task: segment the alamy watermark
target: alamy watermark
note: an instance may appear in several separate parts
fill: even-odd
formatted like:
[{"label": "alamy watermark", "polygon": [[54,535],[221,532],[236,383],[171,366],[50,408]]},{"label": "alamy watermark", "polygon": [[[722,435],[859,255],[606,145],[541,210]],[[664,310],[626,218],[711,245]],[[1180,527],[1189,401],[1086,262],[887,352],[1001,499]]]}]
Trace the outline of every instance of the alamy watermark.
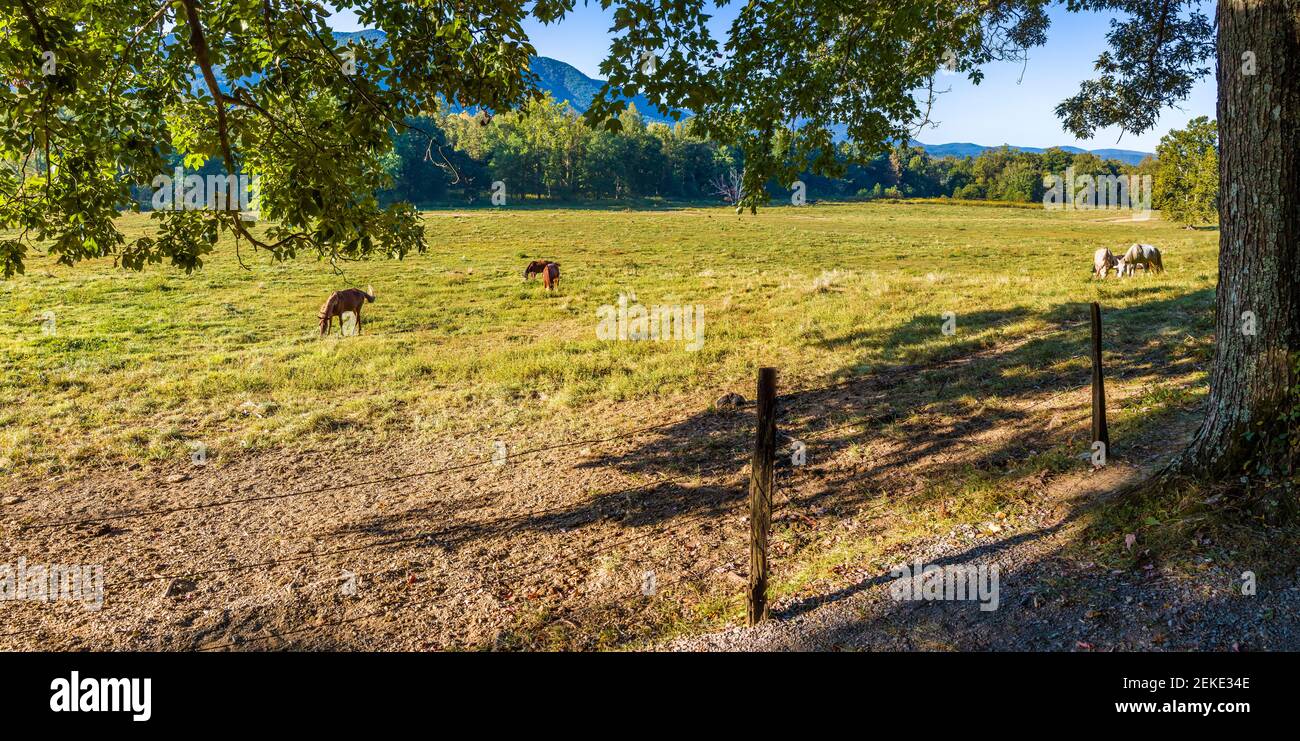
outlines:
[{"label": "alamy watermark", "polygon": [[133,721],[147,722],[151,717],[151,678],[113,678],[81,677],[79,671],[73,670],[68,678],[54,678],[49,687],[52,693],[49,703],[51,712],[116,712],[131,713]]},{"label": "alamy watermark", "polygon": [[893,568],[890,573],[894,580],[890,587],[891,597],[896,601],[979,601],[981,611],[993,611],[999,607],[999,566],[995,564],[929,566],[919,560],[911,565],[901,565]]},{"label": "alamy watermark", "polygon": [[790,461],[792,466],[799,467],[806,465],[807,461],[807,447],[805,442],[796,439],[791,442],[790,449]]},{"label": "alamy watermark", "polygon": [[941,328],[941,333],[945,336],[954,336],[957,331],[957,313],[950,311],[946,311],[941,316],[942,321]]},{"label": "alamy watermark", "polygon": [[1149,220],[1152,208],[1153,180],[1151,175],[1075,174],[1074,167],[1068,167],[1064,175],[1050,174],[1043,177],[1044,192],[1043,203],[1048,210],[1087,210],[1128,209],[1133,211],[1133,220]]},{"label": "alamy watermark", "polygon": [[1257,315],[1252,311],[1247,310],[1241,313],[1241,331],[1243,335],[1252,337],[1257,335]]},{"label": "alamy watermark", "polygon": [[704,307],[700,305],[656,305],[648,307],[636,302],[636,296],[620,293],[617,305],[605,304],[597,308],[597,338],[606,341],[610,340],[635,341],[649,340],[658,341],[686,341],[685,349],[692,352],[700,349],[704,341]]},{"label": "alamy watermark", "polygon": [[19,557],[16,564],[0,564],[0,601],[32,601],[43,602],[60,601],[81,602],[87,610],[96,611],[102,609],[104,594],[104,570],[102,565],[69,564],[28,564],[26,558]]},{"label": "alamy watermark", "polygon": [[641,73],[648,76],[653,76],[657,74],[658,68],[658,56],[654,52],[647,50],[643,50],[639,56],[638,62]]},{"label": "alamy watermark", "polygon": [[157,175],[151,183],[154,191],[151,201],[152,208],[157,211],[207,210],[252,212],[257,185],[257,176],[214,174],[205,175],[186,174],[178,166],[172,175],[164,174]]},{"label": "alamy watermark", "polygon": [[42,334],[48,336],[55,336],[57,333],[57,320],[55,312],[47,310],[39,315],[37,319],[40,325]]}]

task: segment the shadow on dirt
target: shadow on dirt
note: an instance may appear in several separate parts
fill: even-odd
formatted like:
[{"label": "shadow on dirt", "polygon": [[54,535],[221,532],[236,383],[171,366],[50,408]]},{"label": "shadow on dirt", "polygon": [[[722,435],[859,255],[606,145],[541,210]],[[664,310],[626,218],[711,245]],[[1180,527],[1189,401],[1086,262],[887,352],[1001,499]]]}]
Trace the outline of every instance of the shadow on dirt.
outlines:
[{"label": "shadow on dirt", "polygon": [[[782,393],[778,402],[778,472],[789,481],[795,440],[804,443],[808,465],[796,471],[803,494],[792,506],[829,506],[844,512],[883,501],[932,477],[947,477],[969,471],[1004,473],[1030,455],[1063,443],[1078,443],[1080,454],[1088,450],[1089,329],[1087,303],[1066,303],[1043,316],[1050,329],[1017,335],[993,332],[998,326],[1030,317],[1025,310],[989,311],[959,318],[959,331],[948,343],[927,349],[913,364],[881,368],[826,387]],[[711,519],[742,514],[747,496],[747,473],[753,434],[753,401],[742,409],[707,409],[659,429],[636,436],[643,442],[617,455],[597,455],[576,464],[579,469],[615,469],[629,479],[624,487],[592,494],[581,502],[431,528],[445,514],[438,503],[392,515],[378,515],[346,528],[376,537],[402,537],[450,552],[503,531],[569,532],[590,523],[613,521],[632,529],[676,523],[684,517]],[[1155,385],[1198,369],[1207,358],[1199,347],[1167,338],[1186,324],[1189,306],[1208,311],[1214,294],[1208,290],[1106,312],[1105,359],[1108,377]],[[866,330],[825,341],[831,346],[896,347],[919,353],[916,338],[941,331],[934,317],[917,317],[899,327]],[[1163,422],[1155,416],[1121,430],[1112,442],[1118,452]],[[457,502],[466,512],[488,504],[487,494]],[[847,459],[854,464],[822,469],[818,462]]]}]

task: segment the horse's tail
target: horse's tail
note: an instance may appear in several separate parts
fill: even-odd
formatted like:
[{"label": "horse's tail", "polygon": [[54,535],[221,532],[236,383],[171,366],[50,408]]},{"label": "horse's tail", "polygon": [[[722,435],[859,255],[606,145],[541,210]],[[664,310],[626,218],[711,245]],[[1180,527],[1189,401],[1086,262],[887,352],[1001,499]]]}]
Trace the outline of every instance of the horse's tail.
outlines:
[{"label": "horse's tail", "polygon": [[1156,267],[1158,273],[1163,273],[1164,270],[1161,253],[1157,250],[1153,254],[1153,261]]},{"label": "horse's tail", "polygon": [[375,301],[375,294],[372,285],[368,285],[367,290],[362,292],[367,302],[372,303]]}]

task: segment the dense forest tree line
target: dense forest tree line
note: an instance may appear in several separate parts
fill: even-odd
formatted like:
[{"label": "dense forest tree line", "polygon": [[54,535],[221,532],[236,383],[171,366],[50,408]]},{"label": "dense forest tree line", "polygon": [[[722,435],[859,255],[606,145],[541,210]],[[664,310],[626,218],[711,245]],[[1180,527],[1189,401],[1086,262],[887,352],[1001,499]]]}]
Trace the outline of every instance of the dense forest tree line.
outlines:
[{"label": "dense forest tree line", "polygon": [[[381,203],[407,202],[419,207],[487,203],[493,182],[504,182],[507,198],[559,200],[653,198],[685,200],[735,200],[733,175],[744,170],[743,154],[737,149],[708,141],[696,132],[690,119],[671,125],[646,121],[633,107],[621,114],[619,130],[592,129],[568,105],[548,97],[492,117],[443,110],[435,115],[414,119],[393,140],[394,145],[383,162],[392,184],[379,194]],[[1201,117],[1162,138],[1156,156],[1136,165],[1056,148],[1031,153],[1007,147],[989,149],[974,157],[932,156],[919,146],[897,145],[887,152],[866,155],[847,142],[836,144],[835,157],[843,164],[843,177],[802,174],[808,199],[945,198],[1033,203],[1043,201],[1051,175],[1152,176],[1154,208],[1163,210],[1168,218],[1189,225],[1213,222],[1217,206],[1217,140],[1214,121]],[[788,198],[790,184],[769,183],[766,189],[777,199]],[[195,172],[204,175],[225,171],[215,158]],[[149,209],[150,190],[137,187],[136,196],[142,208]]]},{"label": "dense forest tree line", "polygon": [[[743,156],[738,150],[710,142],[696,132],[690,119],[671,125],[645,121],[633,107],[622,114],[618,131],[591,128],[566,104],[547,98],[490,118],[446,111],[412,122],[415,127],[399,135],[388,165],[394,183],[383,199],[408,201],[419,206],[485,201],[493,182],[502,181],[510,198],[589,199],[657,198],[698,200],[726,198],[725,186],[732,172],[744,171]],[[1149,159],[1136,165],[1056,148],[1034,153],[1004,147],[987,150],[975,157],[934,157],[918,146],[897,145],[889,151],[865,156],[846,141],[836,145],[835,157],[844,165],[843,177],[802,174],[808,199],[935,197],[1032,203],[1043,201],[1048,176],[1062,176],[1070,169],[1082,175],[1151,176],[1155,183],[1154,207],[1177,206],[1177,218],[1191,224],[1212,220],[1217,187],[1212,176],[1216,167],[1214,123],[1202,118],[1162,139],[1160,161]],[[768,191],[778,198],[788,195],[790,184],[768,183]],[[430,148],[425,133],[432,134],[436,145]]]}]

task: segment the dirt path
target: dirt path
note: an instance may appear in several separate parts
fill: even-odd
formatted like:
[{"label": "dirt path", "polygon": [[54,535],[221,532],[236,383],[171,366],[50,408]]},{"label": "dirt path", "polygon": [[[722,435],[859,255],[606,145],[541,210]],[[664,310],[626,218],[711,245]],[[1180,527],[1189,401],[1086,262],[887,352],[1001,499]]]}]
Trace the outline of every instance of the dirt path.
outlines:
[{"label": "dirt path", "polygon": [[[529,441],[510,441],[504,465],[478,465],[479,456],[434,455],[423,445],[367,451],[343,459],[320,455],[269,455],[220,469],[100,472],[69,485],[51,481],[18,493],[2,510],[5,550],[34,564],[100,564],[105,569],[106,601],[98,612],[76,604],[8,603],[0,648],[199,649],[236,646],[413,649],[509,645],[515,633],[557,614],[616,604],[609,622],[620,625],[620,611],[634,614],[656,598],[659,583],[708,578],[696,569],[736,541],[739,526],[724,514],[738,492],[740,417],[735,412],[689,422],[690,430],[666,428],[608,441],[525,454]],[[655,573],[653,588],[641,588],[647,570]],[[683,435],[694,450],[672,450]],[[452,468],[437,475],[419,475],[429,469]]]}]

